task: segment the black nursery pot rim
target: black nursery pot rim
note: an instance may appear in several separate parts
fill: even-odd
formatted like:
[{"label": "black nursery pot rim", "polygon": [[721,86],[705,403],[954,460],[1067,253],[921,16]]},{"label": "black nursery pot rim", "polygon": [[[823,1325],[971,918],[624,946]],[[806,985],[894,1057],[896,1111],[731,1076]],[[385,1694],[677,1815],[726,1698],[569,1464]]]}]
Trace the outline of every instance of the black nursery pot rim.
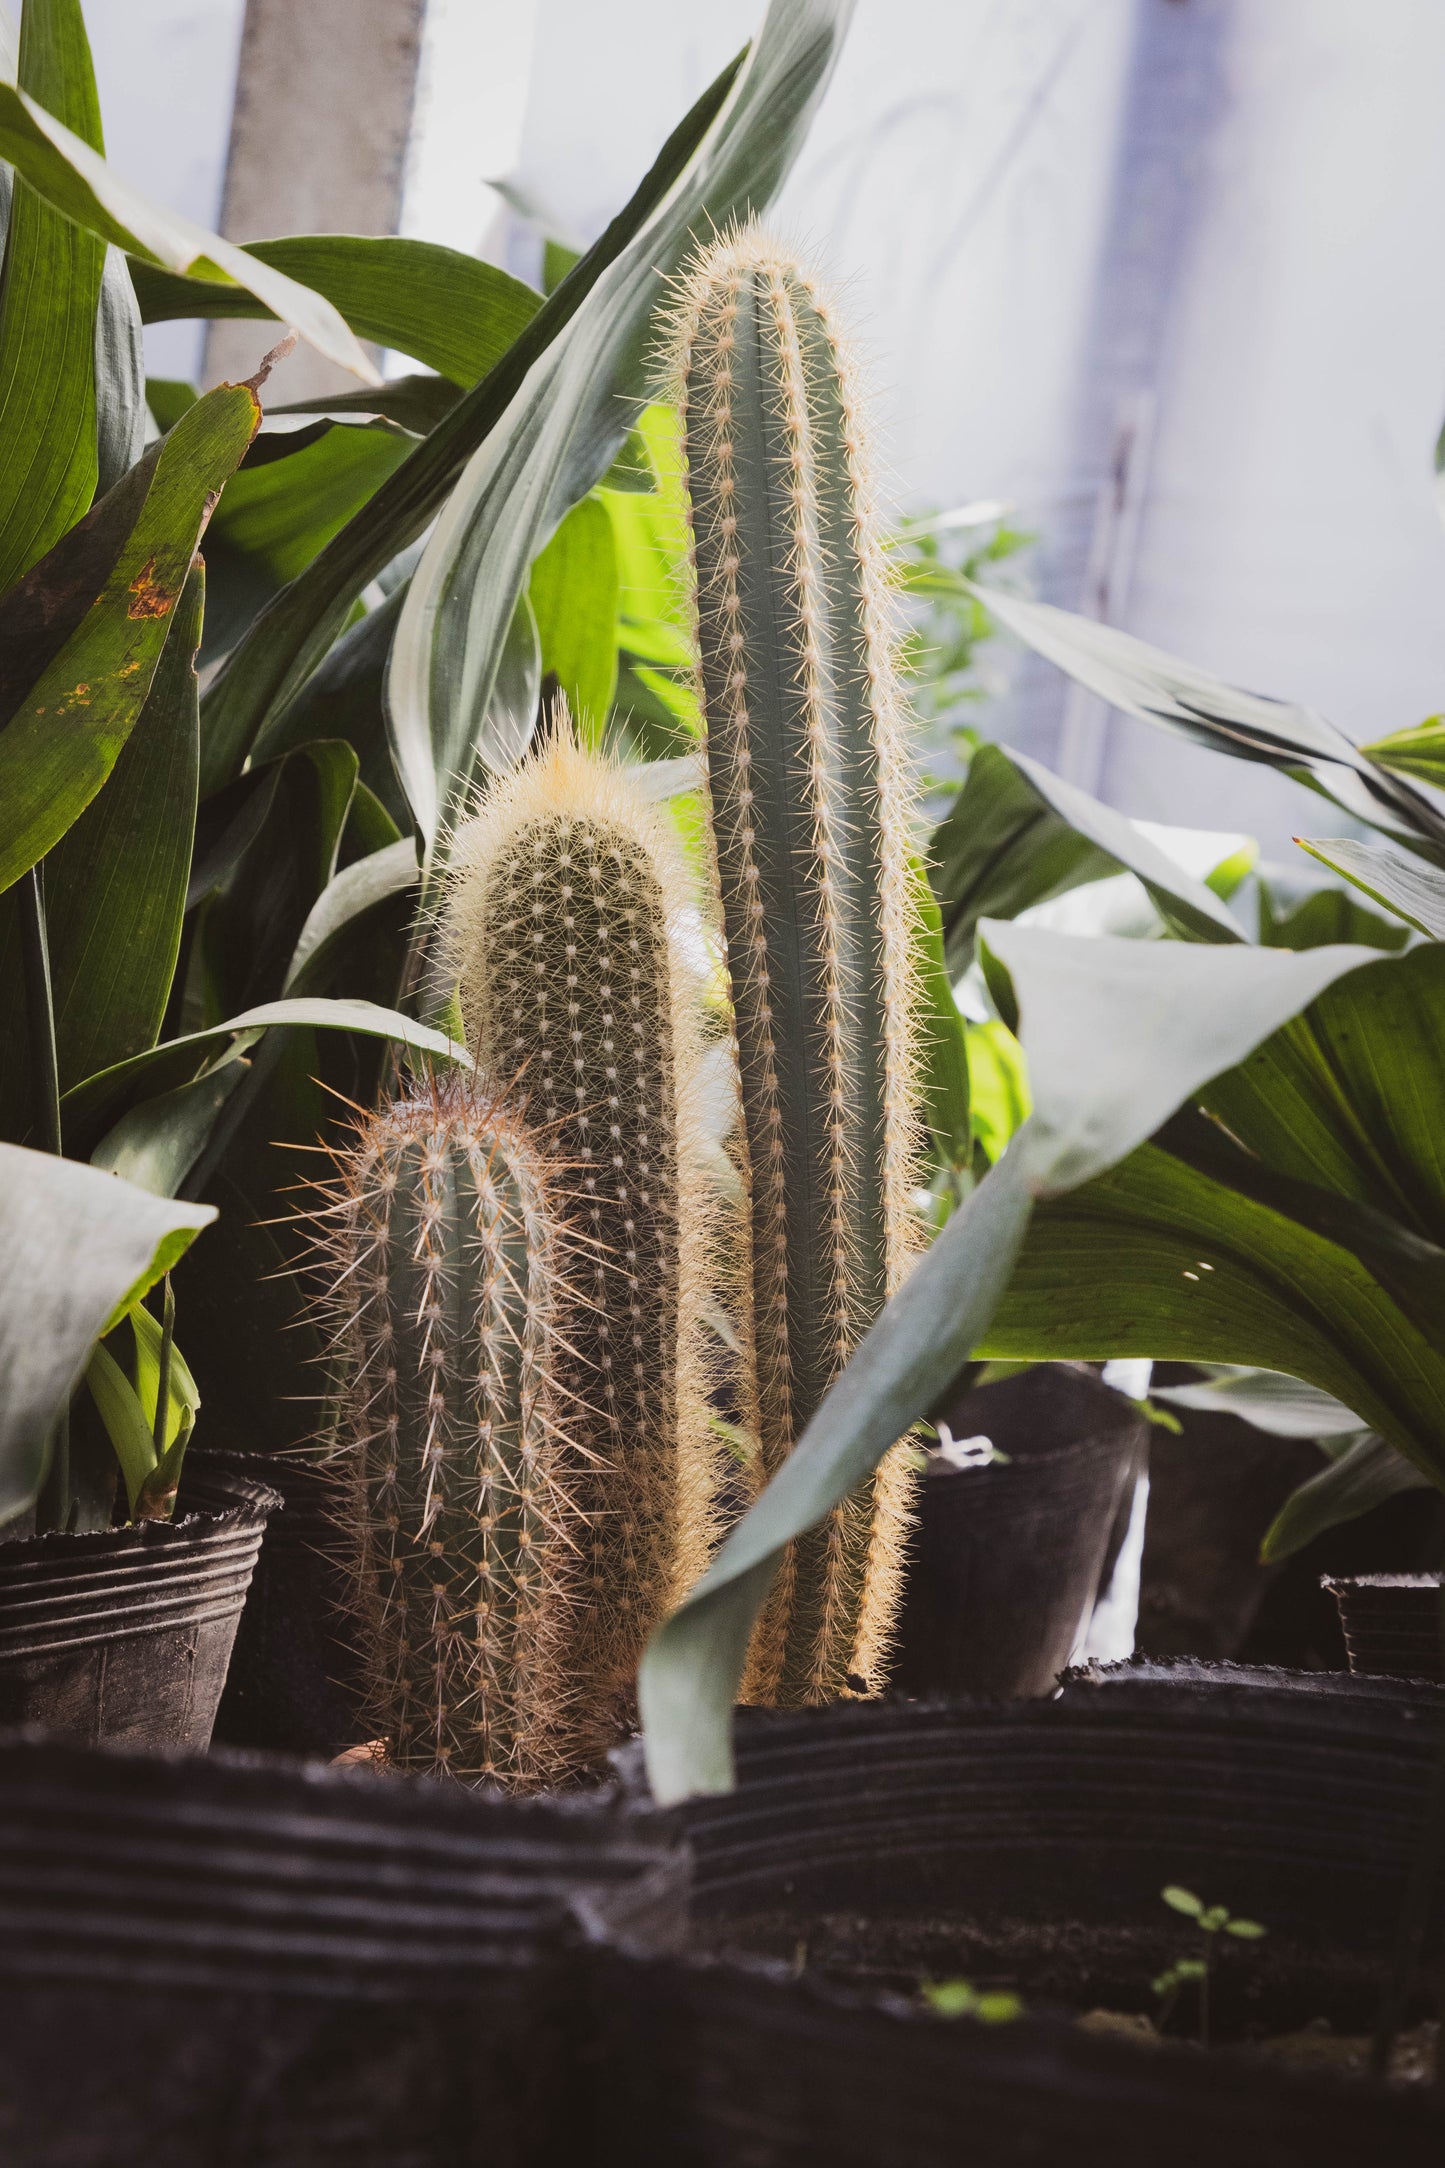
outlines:
[{"label": "black nursery pot rim", "polygon": [[1439,1573],[1370,1573],[1348,1576],[1326,1575],[1321,1577],[1320,1587],[1332,1593],[1355,1590],[1440,1590],[1443,1576]]},{"label": "black nursery pot rim", "polygon": [[282,1505],[279,1496],[264,1483],[228,1472],[203,1471],[182,1483],[191,1500],[178,1518],[82,1532],[54,1531],[0,1544],[0,1658],[18,1660],[92,1642],[127,1640],[188,1625],[203,1625],[235,1615],[244,1599],[268,1516]]}]

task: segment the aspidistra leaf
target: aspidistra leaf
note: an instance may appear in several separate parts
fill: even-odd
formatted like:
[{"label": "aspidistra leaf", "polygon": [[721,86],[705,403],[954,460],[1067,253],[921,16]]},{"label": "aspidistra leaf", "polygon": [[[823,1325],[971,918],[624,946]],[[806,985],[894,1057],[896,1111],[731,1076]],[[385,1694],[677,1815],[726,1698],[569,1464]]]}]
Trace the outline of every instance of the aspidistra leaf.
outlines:
[{"label": "aspidistra leaf", "polygon": [[225,240],[153,202],[117,175],[93,148],[22,89],[0,81],[0,154],[40,197],[91,236],[175,272],[195,271],[205,278],[246,288],[325,356],[370,384],[378,375],[340,313],[320,295]]},{"label": "aspidistra leaf", "polygon": [[669,138],[632,198],[499,360],[312,563],[262,612],[218,675],[204,702],[203,797],[233,780],[270,722],[284,729],[281,715],[341,631],[353,600],[425,529],[476,449],[503,418],[532,365],[571,318],[603,273],[674,183],[716,114],[738,69],[735,61],[708,89]]},{"label": "aspidistra leaf", "polygon": [[196,403],[147,457],[0,602],[0,889],[6,888],[58,842],[108,778],[147,697],[193,557],[217,491],[240,460],[257,426],[260,410],[250,388],[224,386]]},{"label": "aspidistra leaf", "polygon": [[49,1429],[87,1367],[92,1347],[181,1256],[197,1232],[216,1217],[212,1206],[159,1199],[107,1173],[43,1152],[0,1143],[0,1378],[0,1523],[10,1519],[32,1502],[44,1477]]},{"label": "aspidistra leaf", "polygon": [[[0,282],[0,590],[1,594],[89,509],[98,472],[96,366],[97,316],[106,256],[105,243],[75,225],[26,184],[3,175],[6,218],[4,267]],[[19,87],[70,126],[97,153],[103,148],[98,97],[79,0],[27,0],[22,18],[18,73]]]},{"label": "aspidistra leaf", "polygon": [[[247,256],[326,298],[360,337],[406,354],[460,387],[469,387],[496,364],[543,304],[539,294],[498,267],[449,248],[403,236],[296,235],[247,244]],[[262,318],[276,313],[254,289],[177,276],[137,259],[130,269],[145,322],[181,318]]]},{"label": "aspidistra leaf", "polygon": [[533,561],[568,512],[605,474],[631,426],[629,403],[642,388],[658,304],[694,246],[720,229],[767,206],[798,150],[852,14],[851,0],[771,0],[764,23],[720,111],[672,188],[605,271],[565,331],[534,366],[501,425],[476,451],[440,518],[411,584],[392,650],[387,688],[402,778],[430,858],[440,829],[472,784],[476,744],[485,721],[508,627]]},{"label": "aspidistra leaf", "polygon": [[198,760],[198,685],[195,667],[204,603],[204,575],[198,560],[187,581],[144,704],[108,782],[47,858],[47,913],[61,1089],[152,1044],[160,1028],[179,950],[196,813]]},{"label": "aspidistra leaf", "polygon": [[1353,815],[1404,839],[1438,862],[1445,863],[1445,818],[1424,795],[1379,764],[1375,749],[1361,749],[1325,717],[1302,705],[1245,691],[1107,624],[969,582],[970,588],[999,622],[1090,691],[1124,712],[1209,749],[1278,768],[1334,800]]},{"label": "aspidistra leaf", "polygon": [[1445,939],[1445,873],[1388,844],[1334,837],[1317,840],[1296,839],[1305,851],[1409,925],[1436,940]]}]

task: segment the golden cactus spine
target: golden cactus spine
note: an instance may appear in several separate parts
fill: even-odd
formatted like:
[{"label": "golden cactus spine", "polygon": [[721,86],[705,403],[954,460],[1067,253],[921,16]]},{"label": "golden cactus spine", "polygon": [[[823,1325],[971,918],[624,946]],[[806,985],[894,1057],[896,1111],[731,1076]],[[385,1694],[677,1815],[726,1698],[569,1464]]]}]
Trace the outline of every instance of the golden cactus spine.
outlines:
[{"label": "golden cactus spine", "polygon": [[716,1469],[708,1416],[703,1317],[711,1264],[710,1197],[697,1137],[700,1047],[697,991],[678,939],[689,900],[686,874],[665,820],[610,763],[582,749],[564,732],[491,788],[475,817],[460,829],[453,848],[444,938],[469,1044],[480,1068],[517,1103],[564,1169],[561,1207],[579,1245],[576,1298],[565,1311],[562,1380],[579,1469],[574,1489],[587,1524],[580,1648],[584,1673],[600,1682],[619,1728],[629,1721],[637,1664],[650,1631],[704,1569],[713,1531]]},{"label": "golden cactus spine", "polygon": [[363,1116],[339,1166],[322,1222],[343,1387],[338,1400],[338,1520],[348,1541],[363,1648],[369,1718],[397,1768],[531,1787],[564,1779],[595,1761],[603,1745],[575,1657],[580,1547],[554,1369],[565,1247],[553,1209],[554,1179],[540,1151],[512,1115],[454,1081]]},{"label": "golden cactus spine", "polygon": [[[852,376],[827,302],[792,259],[751,228],[705,251],[683,285],[674,328],[674,393],[683,414],[709,787],[740,1067],[751,1204],[752,1324],[763,1473],[772,1476],[907,1267],[917,1133],[909,794],[889,597]],[[909,1483],[903,1449],[895,1449],[869,1481],[792,1548],[755,1636],[747,1691],[792,1706],[882,1684],[897,1605]]]}]

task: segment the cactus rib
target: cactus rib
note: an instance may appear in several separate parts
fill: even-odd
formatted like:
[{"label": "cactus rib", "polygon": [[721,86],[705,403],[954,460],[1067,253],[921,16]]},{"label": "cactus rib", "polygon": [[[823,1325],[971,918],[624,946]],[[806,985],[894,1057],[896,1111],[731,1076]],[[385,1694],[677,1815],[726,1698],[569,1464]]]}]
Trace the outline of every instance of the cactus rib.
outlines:
[{"label": "cactus rib", "polygon": [[[786,255],[751,228],[708,249],[684,283],[674,334],[675,395],[683,412],[709,782],[742,1087],[752,1218],[753,1325],[762,1465],[770,1478],[907,1267],[917,1127],[909,882],[910,794],[887,587],[853,383],[827,301]],[[798,1704],[881,1683],[898,1594],[909,1476],[898,1449],[873,1478],[791,1549],[755,1640],[748,1689],[758,1698]]]}]

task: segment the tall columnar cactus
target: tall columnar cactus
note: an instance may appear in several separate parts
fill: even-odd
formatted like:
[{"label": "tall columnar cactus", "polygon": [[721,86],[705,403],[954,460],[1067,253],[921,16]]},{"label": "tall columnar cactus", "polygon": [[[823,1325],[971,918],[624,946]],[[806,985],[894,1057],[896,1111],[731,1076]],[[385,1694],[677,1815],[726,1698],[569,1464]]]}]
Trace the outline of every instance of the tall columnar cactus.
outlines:
[{"label": "tall columnar cactus", "polygon": [[[752,1218],[753,1325],[762,1465],[771,1477],[907,1266],[916,1129],[911,941],[909,786],[893,657],[887,582],[869,489],[855,390],[829,305],[791,259],[751,228],[708,249],[685,282],[677,314],[674,391],[684,418],[709,781],[742,1085]],[[909,1478],[898,1448],[875,1476],[792,1550],[754,1644],[749,1690],[759,1698],[798,1705],[881,1682],[897,1601]]]},{"label": "tall columnar cactus", "polygon": [[565,732],[495,785],[453,846],[445,946],[457,978],[464,1028],[479,1067],[513,1097],[566,1171],[559,1186],[564,1214],[582,1249],[562,1333],[566,1419],[581,1465],[574,1491],[588,1524],[580,1647],[583,1672],[601,1683],[620,1724],[626,1720],[641,1652],[652,1628],[703,1569],[711,1539],[715,1473],[709,1430],[702,1321],[711,1257],[709,1190],[697,1138],[700,1049],[697,992],[678,941],[687,881],[666,823],[612,765],[580,749]]},{"label": "tall columnar cactus", "polygon": [[443,1085],[362,1118],[322,1217],[341,1365],[338,1521],[350,1544],[371,1720],[397,1767],[531,1787],[560,1779],[595,1760],[603,1745],[575,1657],[579,1540],[553,1365],[557,1316],[566,1294],[549,1166],[515,1118],[458,1085]]}]

